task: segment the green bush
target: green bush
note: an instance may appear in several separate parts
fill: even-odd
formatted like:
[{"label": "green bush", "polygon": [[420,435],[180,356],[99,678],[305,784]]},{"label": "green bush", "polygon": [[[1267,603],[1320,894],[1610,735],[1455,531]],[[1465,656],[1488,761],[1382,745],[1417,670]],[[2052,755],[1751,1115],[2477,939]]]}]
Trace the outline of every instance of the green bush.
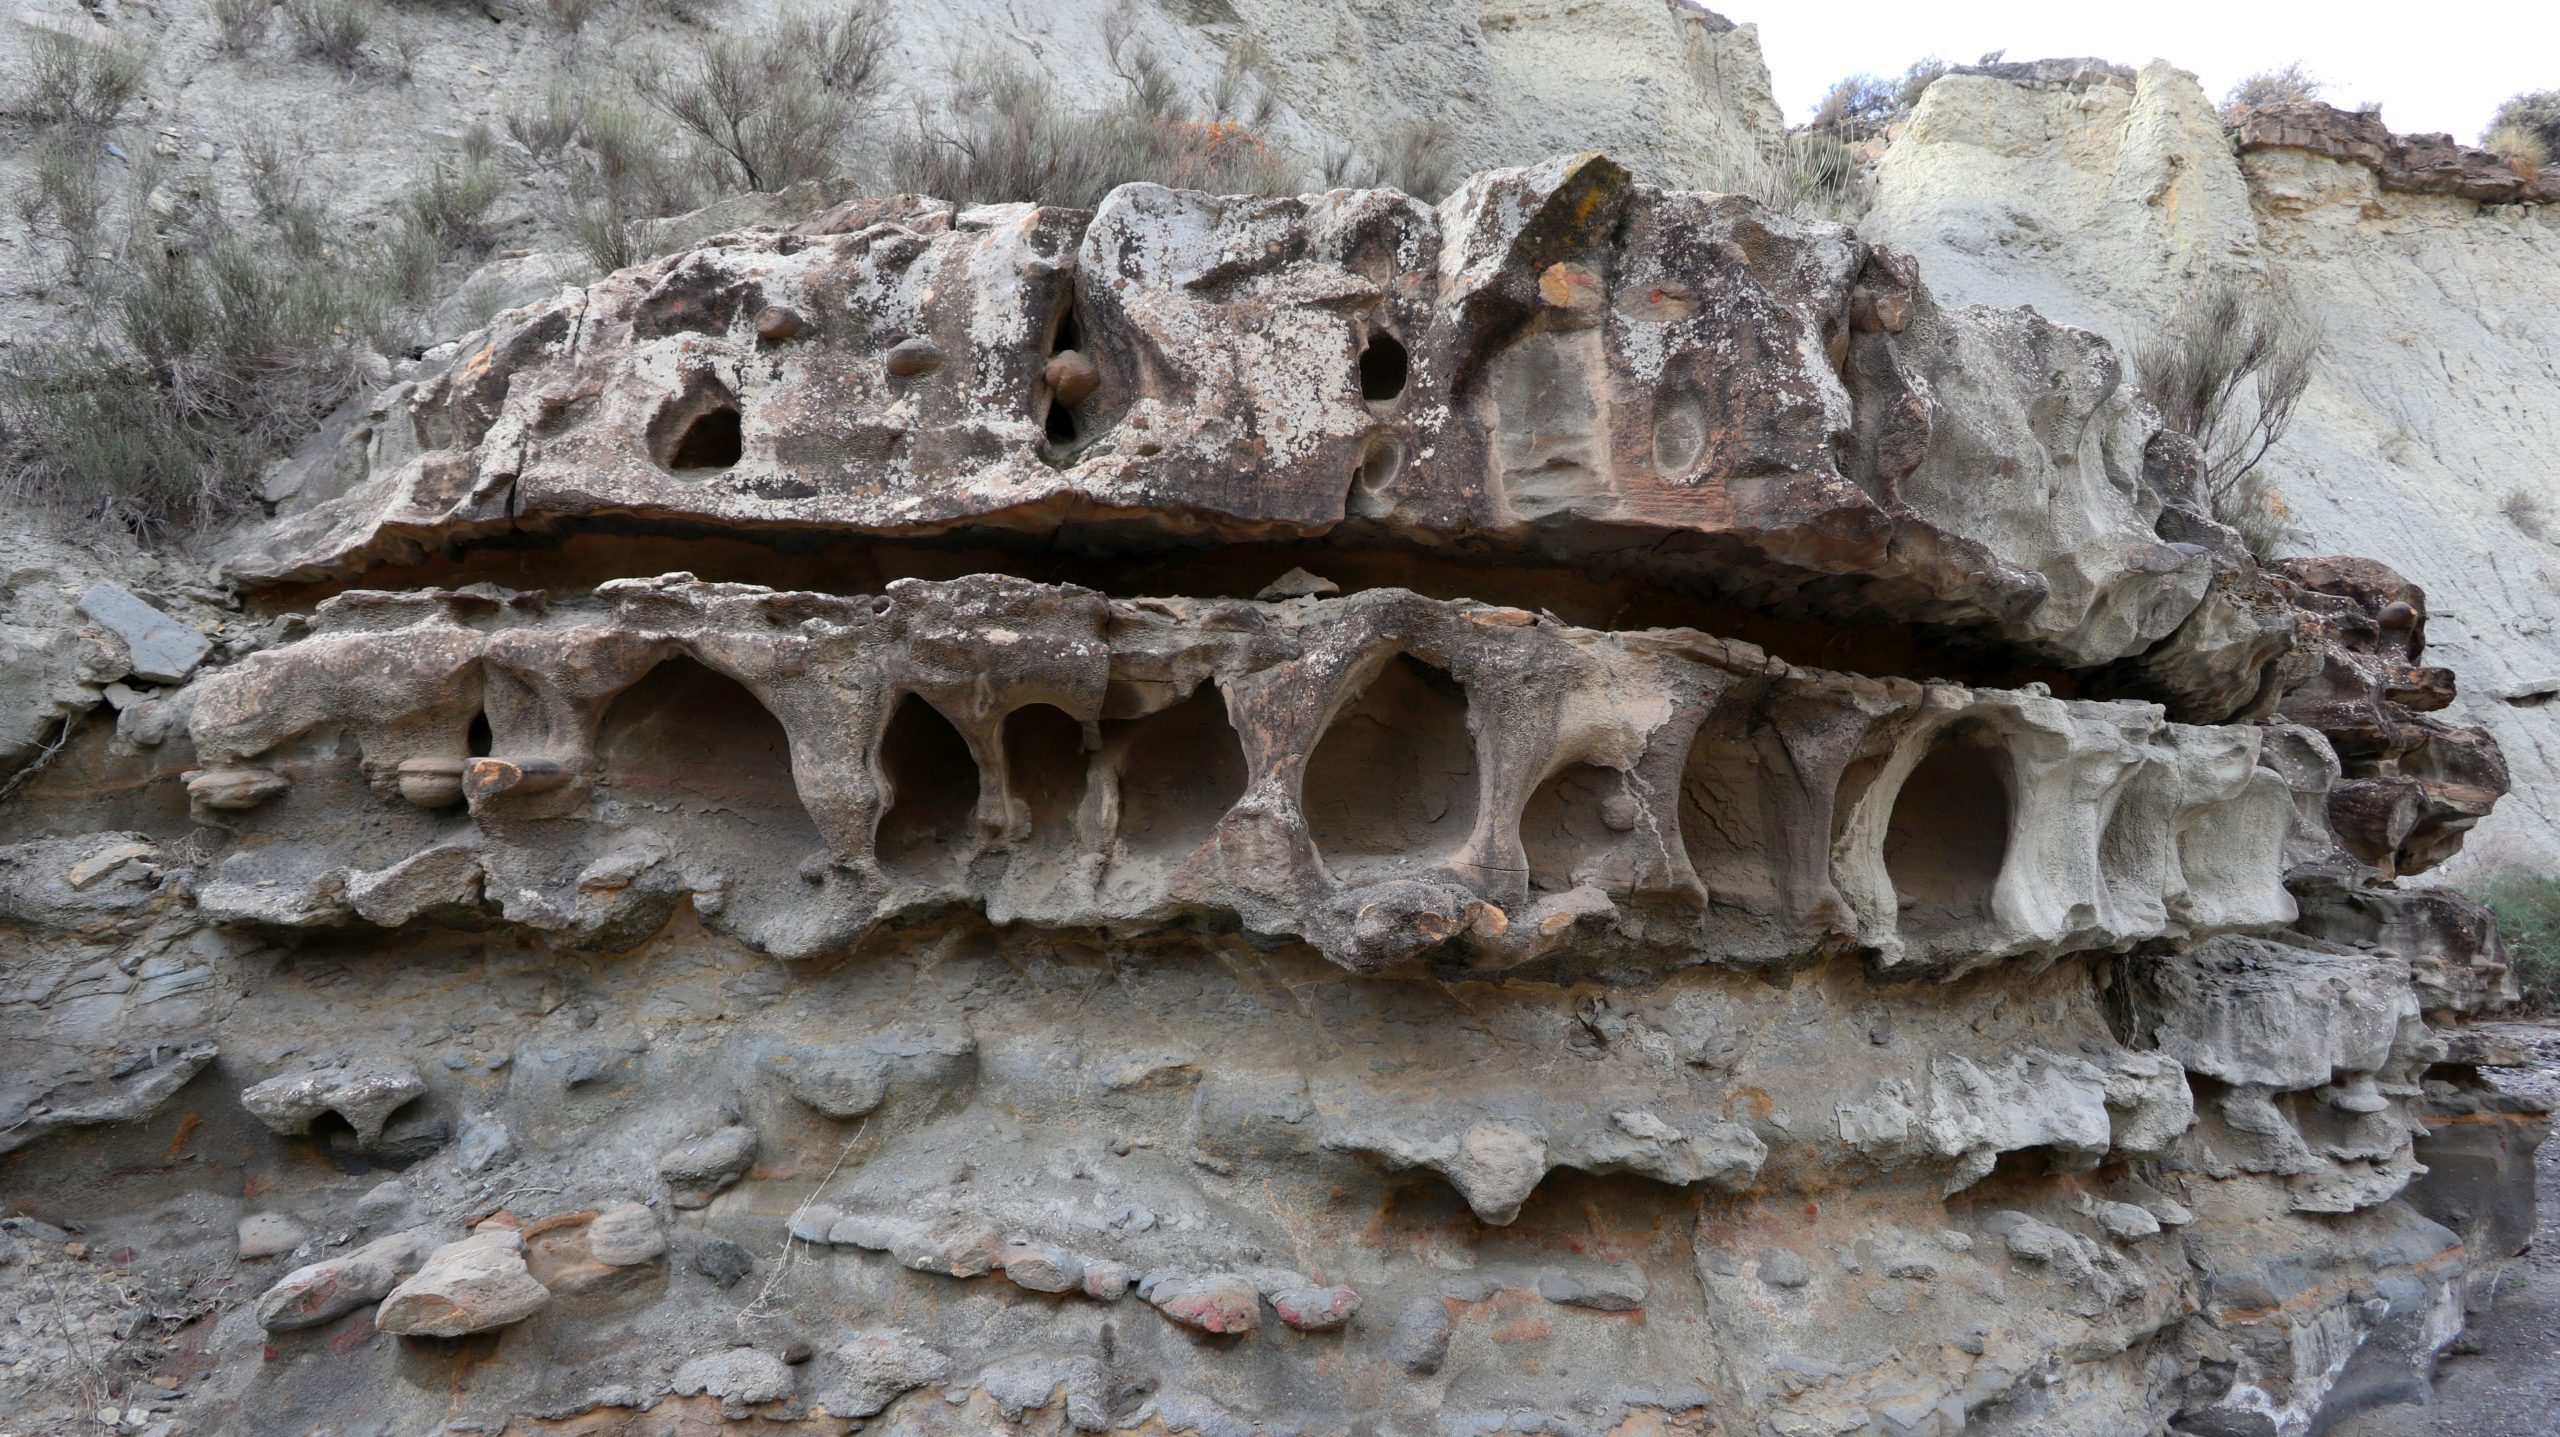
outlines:
[{"label": "green bush", "polygon": [[2494,913],[2527,1009],[2538,1012],[2560,1012],[2560,877],[2512,871],[2499,874],[2476,886],[2472,894]]},{"label": "green bush", "polygon": [[[2560,89],[2518,94],[2502,103],[2484,132],[2483,143],[2497,149],[2493,142],[2502,131],[2530,138],[2539,165],[2560,160]],[[2521,140],[2510,139],[2510,143],[2522,149]]]}]

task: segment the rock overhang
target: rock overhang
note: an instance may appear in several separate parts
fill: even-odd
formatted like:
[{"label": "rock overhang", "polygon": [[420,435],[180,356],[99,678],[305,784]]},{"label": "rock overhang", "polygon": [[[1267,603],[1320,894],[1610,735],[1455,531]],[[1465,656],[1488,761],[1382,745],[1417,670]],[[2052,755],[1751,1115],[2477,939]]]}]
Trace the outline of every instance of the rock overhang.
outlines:
[{"label": "rock overhang", "polygon": [[777,538],[818,535],[1117,551],[1316,541],[1461,554],[1483,565],[1597,566],[1791,618],[1929,624],[2071,668],[2094,668],[2159,647],[2199,605],[2229,539],[2160,473],[2158,429],[2100,341],[2026,315],[1938,307],[1904,261],[1838,226],[1784,219],[1741,197],[1659,192],[1591,156],[1476,176],[1436,209],[1382,189],[1250,201],[1127,185],[1092,212],[897,199],[846,204],[796,231],[737,234],[502,316],[437,374],[386,393],[360,443],[360,483],[256,533],[231,558],[244,583],[348,583],[379,564],[496,536],[621,526]]}]

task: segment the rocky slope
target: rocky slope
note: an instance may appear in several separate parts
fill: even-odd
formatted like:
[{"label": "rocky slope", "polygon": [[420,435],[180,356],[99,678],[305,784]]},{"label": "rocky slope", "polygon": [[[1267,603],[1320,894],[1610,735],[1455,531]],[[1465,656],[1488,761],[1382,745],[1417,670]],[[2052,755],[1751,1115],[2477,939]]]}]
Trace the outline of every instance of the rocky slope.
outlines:
[{"label": "rocky slope", "polygon": [[2506,785],[2494,740],[2438,717],[2456,688],[2426,654],[2423,594],[2380,563],[2322,558],[2263,568],[2198,506],[2194,449],[2128,396],[2106,344],[2029,313],[1944,304],[1909,262],[1847,230],[1670,189],[1593,156],[1479,174],[1436,209],[1389,190],[1241,201],[1131,185],[1090,212],[893,198],[734,234],[506,313],[388,389],[226,559],[244,606],[223,632],[107,594],[90,601],[86,682],[117,671],[129,696],[0,805],[0,1142],[12,1150],[5,1403],[35,1430],[653,1432],[1067,1432],[2289,1433],[2416,1392],[2532,1219],[2531,1150],[2548,1120],[2481,1076],[2518,1055],[2469,1020],[2513,998],[2496,935],[2474,906],[2397,882],[2442,863]]},{"label": "rocky slope", "polygon": [[2316,106],[2251,118],[2234,143],[2191,76],[2160,62],[2137,71],[2092,64],[2054,68],[2055,80],[1958,73],[1933,85],[1878,167],[1877,203],[1861,230],[1913,253],[1942,295],[1984,304],[2030,304],[2049,317],[2129,343],[2157,330],[2181,303],[2227,274],[2276,280],[2305,301],[2327,330],[2327,350],[2290,434],[2267,460],[2299,524],[2292,548],[2380,555],[2427,591],[2431,644],[2466,677],[2451,714],[2496,732],[2515,772],[2516,792],[2474,848],[2475,860],[2546,866],[2560,853],[2560,730],[2549,702],[2560,667],[2560,559],[2548,515],[2560,498],[2547,457],[2560,446],[2560,339],[2547,319],[2560,305],[2560,213],[2550,176],[2530,185],[2479,153],[2392,137],[2372,119]]}]

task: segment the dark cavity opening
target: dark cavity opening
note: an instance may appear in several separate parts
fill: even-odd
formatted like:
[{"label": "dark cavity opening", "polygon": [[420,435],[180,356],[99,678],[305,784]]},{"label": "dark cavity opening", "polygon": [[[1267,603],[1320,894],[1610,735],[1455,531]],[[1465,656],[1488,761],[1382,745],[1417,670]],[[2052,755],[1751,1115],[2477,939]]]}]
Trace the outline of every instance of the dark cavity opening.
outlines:
[{"label": "dark cavity opening", "polygon": [[1362,398],[1372,404],[1395,400],[1403,391],[1409,378],[1409,355],[1404,345],[1391,333],[1382,328],[1371,332],[1359,355],[1358,368]]},{"label": "dark cavity opening", "polygon": [[1310,761],[1305,780],[1304,809],[1314,841],[1327,865],[1341,878],[1383,876],[1399,869],[1434,867],[1458,850],[1473,831],[1478,799],[1478,780],[1464,688],[1444,670],[1399,653],[1327,730]]},{"label": "dark cavity opening", "polygon": [[1044,420],[1044,434],[1054,445],[1070,445],[1077,439],[1078,433],[1071,407],[1052,397],[1047,404]]},{"label": "dark cavity opening", "polygon": [[1707,891],[1710,907],[1750,921],[1774,919],[1780,910],[1781,866],[1786,856],[1779,847],[1769,812],[1772,795],[1765,776],[1766,761],[1758,746],[1742,735],[1701,732],[1687,760],[1681,779],[1680,836],[1693,871]]},{"label": "dark cavity opening", "polygon": [[483,712],[474,715],[469,726],[466,738],[466,752],[469,757],[486,757],[493,752],[493,732],[487,715]]},{"label": "dark cavity opening", "polygon": [[1884,857],[1902,912],[1901,931],[1906,938],[1930,939],[1959,933],[1988,920],[1992,894],[2006,858],[2012,800],[2010,764],[1993,736],[1976,728],[1960,727],[1941,737],[1898,792],[1884,845]]},{"label": "dark cavity opening", "polygon": [[743,685],[689,657],[678,654],[665,660],[614,699],[598,727],[597,752],[602,772],[617,795],[718,822],[700,840],[711,847],[745,846],[760,854],[778,845],[792,861],[820,843],[819,833],[802,804],[793,771],[789,737],[779,720]]},{"label": "dark cavity opening", "polygon": [[743,456],[742,416],[736,408],[722,407],[713,409],[693,419],[682,432],[670,457],[668,468],[676,470],[719,470],[734,467]]},{"label": "dark cavity opening", "polygon": [[1197,848],[1243,795],[1248,775],[1240,741],[1229,720],[1221,691],[1213,684],[1203,683],[1185,701],[1140,719],[1104,722],[1105,747],[1118,773],[1119,810],[1115,853],[1133,857],[1179,859]]},{"label": "dark cavity opening", "polygon": [[1522,813],[1520,836],[1532,892],[1563,892],[1587,880],[1611,891],[1623,891],[1632,875],[1608,870],[1624,835],[1610,825],[1613,813],[1623,820],[1633,812],[1627,776],[1623,770],[1576,763],[1548,777],[1531,796]]},{"label": "dark cavity opening", "polygon": [[884,808],[876,829],[875,850],[880,864],[896,874],[925,881],[955,878],[969,852],[980,778],[975,761],[958,729],[928,703],[911,693],[902,699],[882,739],[878,763],[885,786]]},{"label": "dark cavity opening", "polygon": [[1025,836],[1032,846],[1044,848],[1072,841],[1073,821],[1084,796],[1088,768],[1083,725],[1055,706],[1037,703],[1014,711],[1004,721],[1007,790],[1016,808],[1016,817],[1028,824]]},{"label": "dark cavity opening", "polygon": [[1082,345],[1080,329],[1073,310],[1069,309],[1061,314],[1052,341],[1051,354],[1072,350],[1081,350]]}]

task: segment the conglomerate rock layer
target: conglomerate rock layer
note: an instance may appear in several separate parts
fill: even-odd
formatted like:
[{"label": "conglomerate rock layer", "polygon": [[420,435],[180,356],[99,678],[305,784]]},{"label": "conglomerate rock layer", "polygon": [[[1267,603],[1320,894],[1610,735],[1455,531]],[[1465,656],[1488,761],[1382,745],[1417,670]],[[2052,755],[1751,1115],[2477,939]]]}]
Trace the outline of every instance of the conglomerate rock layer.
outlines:
[{"label": "conglomerate rock layer", "polygon": [[[1588,156],[1478,175],[1437,209],[1385,190],[1245,201],[1127,186],[1094,213],[891,198],[728,237],[508,313],[372,404],[340,469],[232,547],[250,610],[188,682],[128,680],[115,736],[82,736],[0,807],[0,1128],[16,1205],[0,1269],[117,1330],[116,1293],[152,1294],[112,1357],[165,1380],[111,1418],[193,1431],[895,1432],[2299,1433],[2417,1388],[2528,1228],[2538,1115],[2480,1078],[2509,1056],[2468,1022],[2515,996],[2493,926],[2464,899],[2396,884],[2447,859],[2507,786],[2495,741],[2442,719],[2453,676],[2425,662],[2425,594],[2369,560],[2255,561],[2200,503],[2195,451],[2130,394],[2105,342],[2026,313],[1942,306],[1899,254],[1732,198],[1655,190]],[[33,1337],[0,1382],[86,1400],[88,1321],[54,1348]]]}]

